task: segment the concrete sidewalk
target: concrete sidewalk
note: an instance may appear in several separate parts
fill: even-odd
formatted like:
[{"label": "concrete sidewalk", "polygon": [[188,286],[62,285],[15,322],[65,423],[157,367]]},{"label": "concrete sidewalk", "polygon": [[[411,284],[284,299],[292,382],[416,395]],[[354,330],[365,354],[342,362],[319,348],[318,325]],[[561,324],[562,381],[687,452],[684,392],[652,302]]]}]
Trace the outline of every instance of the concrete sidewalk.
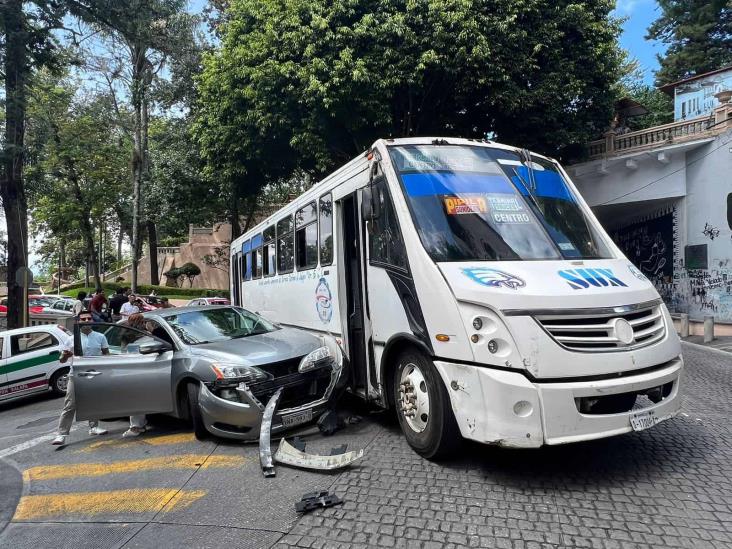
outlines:
[{"label": "concrete sidewalk", "polygon": [[702,335],[690,335],[689,337],[681,339],[682,341],[702,346],[732,353],[732,336],[723,336],[715,337],[710,343],[704,343]]}]

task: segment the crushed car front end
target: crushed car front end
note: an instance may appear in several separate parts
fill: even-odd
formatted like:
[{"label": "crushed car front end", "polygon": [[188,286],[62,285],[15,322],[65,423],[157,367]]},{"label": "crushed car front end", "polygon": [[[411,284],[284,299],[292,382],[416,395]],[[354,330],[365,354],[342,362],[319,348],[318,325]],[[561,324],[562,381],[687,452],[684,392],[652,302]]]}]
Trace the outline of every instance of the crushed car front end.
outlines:
[{"label": "crushed car front end", "polygon": [[318,337],[303,333],[311,339],[310,345],[299,345],[300,349],[306,348],[307,352],[283,359],[254,365],[219,361],[208,364],[217,377],[213,380],[201,383],[198,396],[200,410],[206,429],[216,436],[245,441],[253,441],[258,438],[264,409],[268,401],[279,388],[283,389],[281,399],[272,424],[272,432],[277,433],[318,418],[340,395],[345,388],[348,379],[347,362],[341,349],[332,337]]}]

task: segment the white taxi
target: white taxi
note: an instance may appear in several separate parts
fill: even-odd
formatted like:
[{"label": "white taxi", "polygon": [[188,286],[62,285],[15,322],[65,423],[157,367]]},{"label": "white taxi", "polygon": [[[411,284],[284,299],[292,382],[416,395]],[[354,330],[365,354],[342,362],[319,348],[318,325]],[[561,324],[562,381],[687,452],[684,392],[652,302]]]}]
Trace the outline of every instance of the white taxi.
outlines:
[{"label": "white taxi", "polygon": [[0,402],[3,402],[41,392],[50,391],[60,396],[65,394],[69,369],[68,364],[60,364],[59,359],[64,343],[71,333],[63,327],[54,325],[41,325],[0,332]]}]

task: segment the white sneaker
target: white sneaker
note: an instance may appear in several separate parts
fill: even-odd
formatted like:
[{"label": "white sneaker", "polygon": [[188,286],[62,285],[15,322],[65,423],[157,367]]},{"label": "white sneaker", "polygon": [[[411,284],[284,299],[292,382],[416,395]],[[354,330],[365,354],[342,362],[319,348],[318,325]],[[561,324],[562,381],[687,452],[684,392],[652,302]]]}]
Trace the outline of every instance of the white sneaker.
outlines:
[{"label": "white sneaker", "polygon": [[51,444],[54,445],[64,445],[65,443],[66,436],[64,435],[57,435],[53,440]]},{"label": "white sneaker", "polygon": [[94,428],[90,428],[89,433],[91,435],[104,435],[108,433],[108,431],[107,430],[100,427],[92,427]]},{"label": "white sneaker", "polygon": [[132,427],[123,433],[122,437],[125,438],[136,437],[143,433],[145,430],[144,428],[140,428]]}]

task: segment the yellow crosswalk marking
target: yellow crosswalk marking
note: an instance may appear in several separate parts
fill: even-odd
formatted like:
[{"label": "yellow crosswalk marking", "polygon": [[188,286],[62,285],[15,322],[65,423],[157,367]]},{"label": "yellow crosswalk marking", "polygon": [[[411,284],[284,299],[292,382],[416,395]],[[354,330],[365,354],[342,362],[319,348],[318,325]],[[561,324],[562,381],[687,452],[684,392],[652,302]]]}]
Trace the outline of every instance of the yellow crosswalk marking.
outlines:
[{"label": "yellow crosswalk marking", "polygon": [[178,433],[174,434],[151,437],[143,436],[133,439],[120,439],[122,438],[102,440],[94,442],[79,450],[81,452],[90,452],[102,447],[127,447],[137,445],[169,445],[186,443],[196,441],[194,433]]},{"label": "yellow crosswalk marking", "polygon": [[137,489],[95,492],[81,492],[23,496],[18,504],[13,521],[33,520],[83,515],[88,516],[106,514],[139,513],[154,512],[185,508],[203,496],[207,492],[200,490],[163,489]]},{"label": "yellow crosswalk marking", "polygon": [[32,467],[23,471],[23,477],[26,482],[79,477],[93,477],[111,474],[135,472],[147,470],[164,469],[187,469],[199,467],[204,468],[241,466],[245,460],[242,456],[215,455],[211,456],[192,454],[165,456],[145,459],[120,461],[109,463],[81,463]]}]

